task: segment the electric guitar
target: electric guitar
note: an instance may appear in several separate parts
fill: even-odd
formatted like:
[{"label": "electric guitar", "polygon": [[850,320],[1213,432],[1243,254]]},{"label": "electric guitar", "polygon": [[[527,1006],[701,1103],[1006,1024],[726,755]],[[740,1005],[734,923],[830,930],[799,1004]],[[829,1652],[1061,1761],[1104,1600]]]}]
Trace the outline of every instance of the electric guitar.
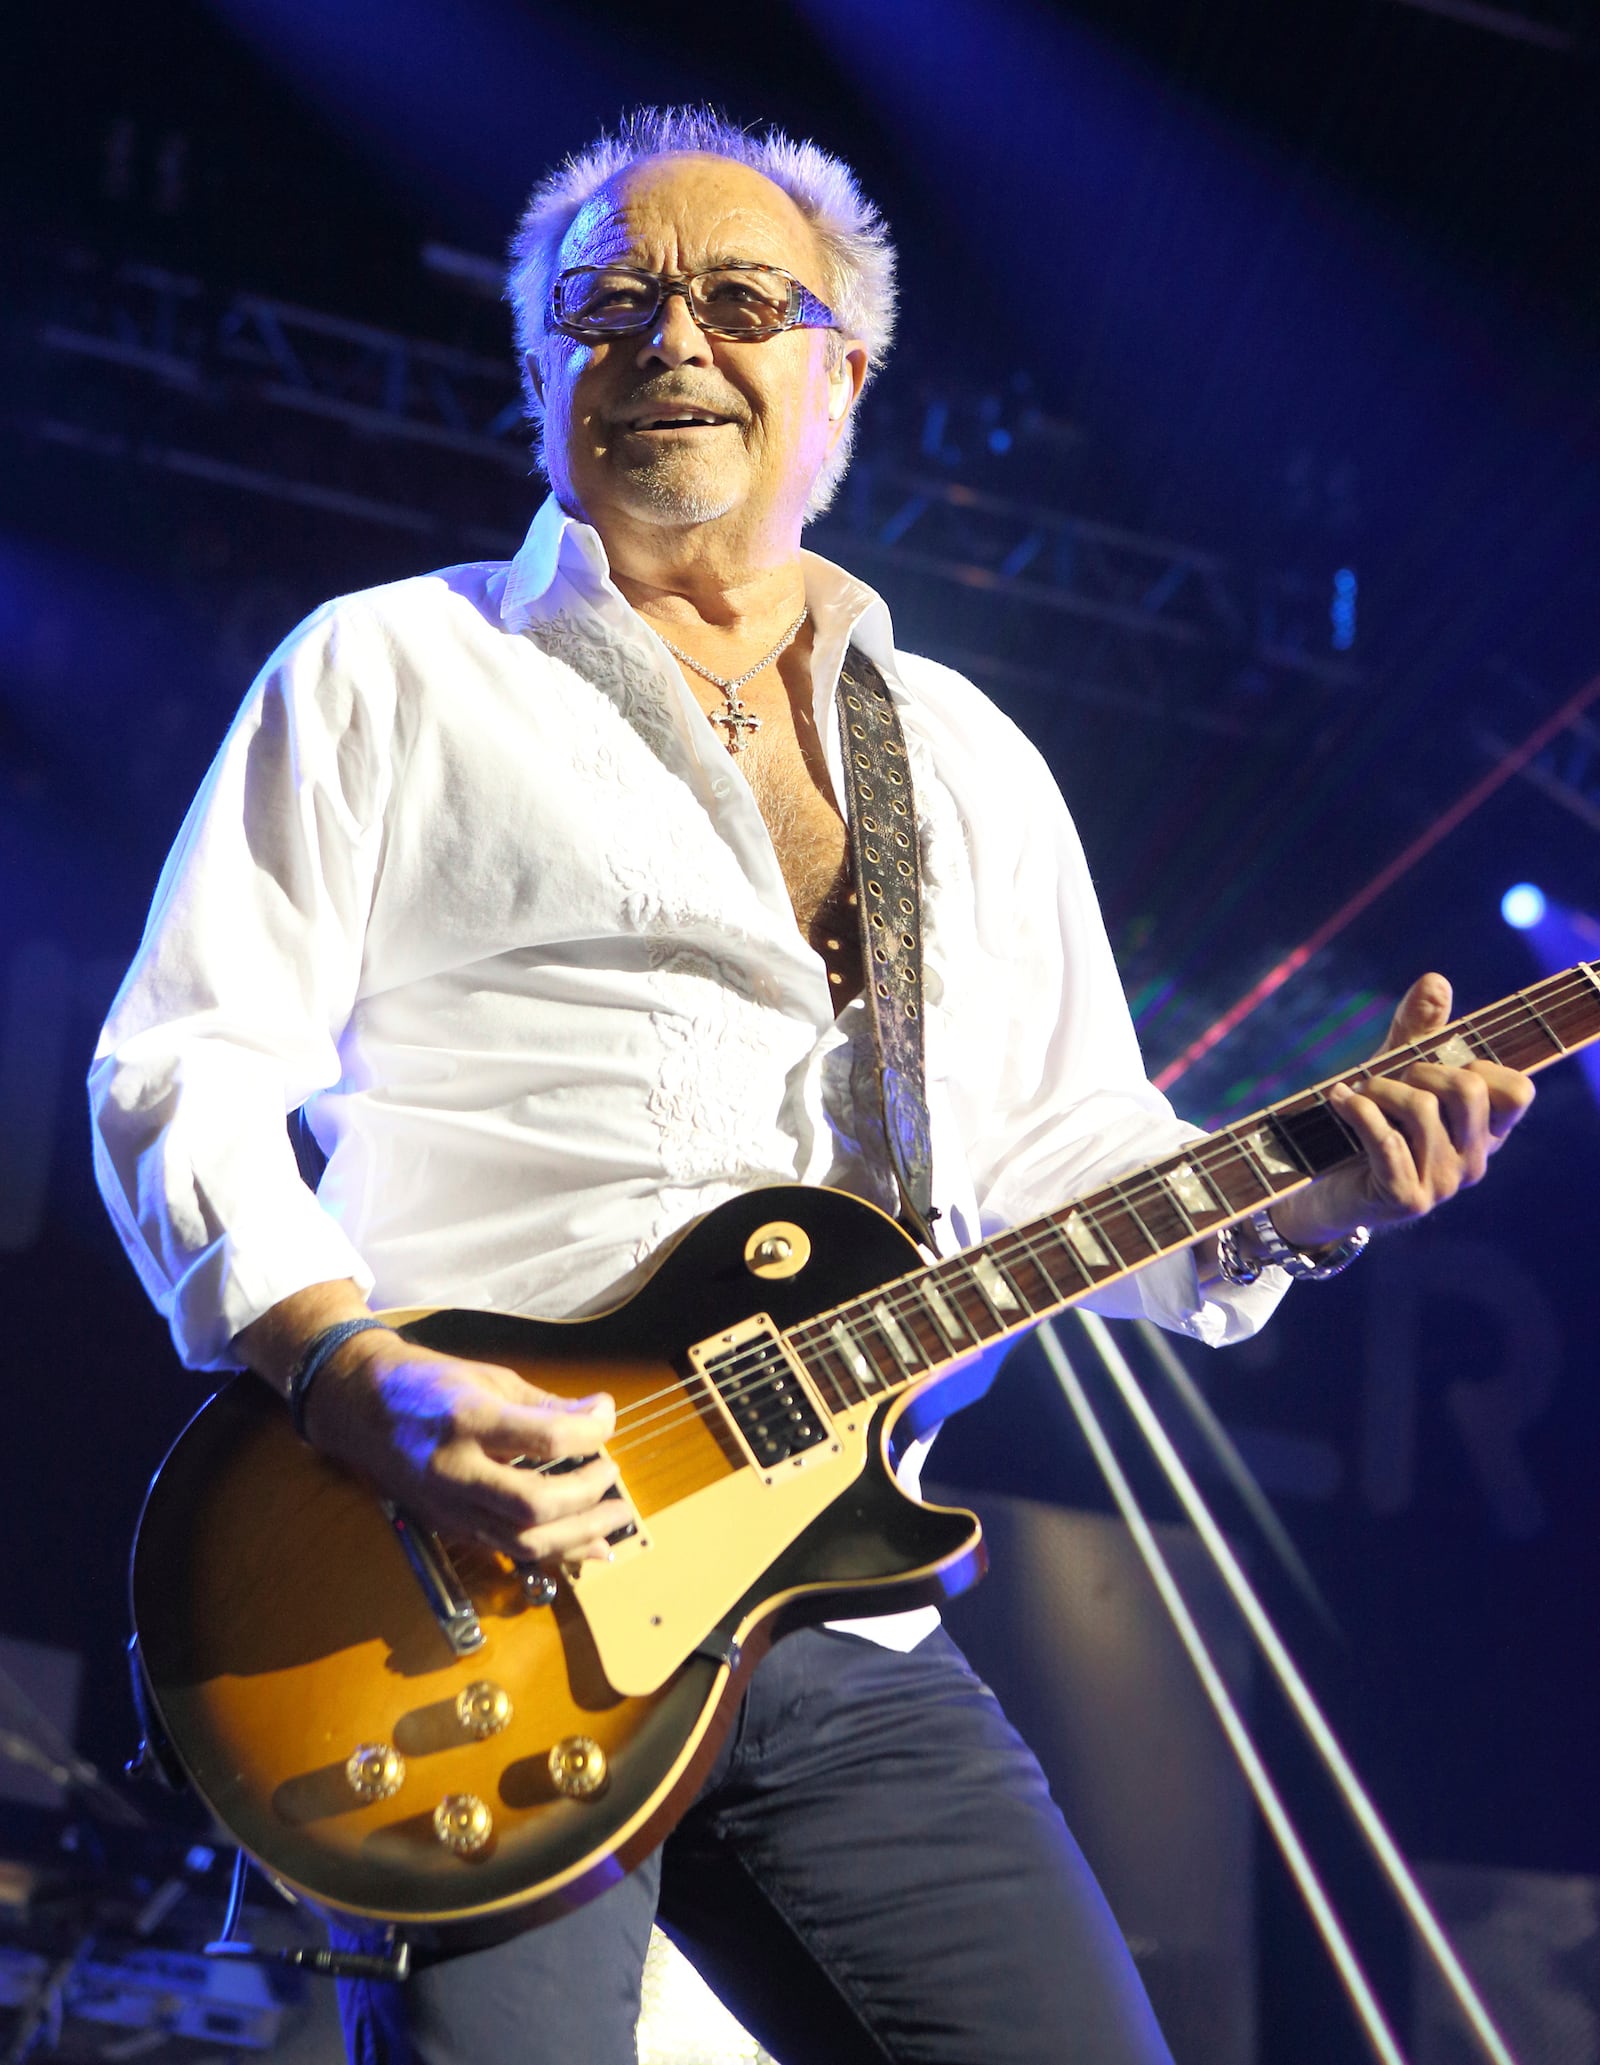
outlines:
[{"label": "electric guitar", "polygon": [[[915,1501],[895,1484],[887,1446],[898,1421],[938,1417],[938,1384],[979,1352],[1354,1157],[1355,1140],[1329,1103],[1330,1080],[968,1251],[930,1265],[893,1222],[865,1202],[831,1190],[783,1186],[738,1196],[694,1225],[628,1303],[598,1317],[559,1323],[463,1309],[387,1314],[417,1346],[504,1364],[563,1396],[612,1392],[618,1419],[609,1449],[639,1519],[605,1562],[552,1571],[441,1541],[294,1436],[285,1409],[255,1377],[232,1381],[190,1422],[153,1481],[139,1525],[130,1578],[137,1650],[150,1726],[228,1834],[283,1885],[321,1904],[421,1931],[537,1920],[596,1896],[657,1844],[694,1797],[759,1655],[793,1625],[940,1599],[976,1581],[985,1560],[976,1516]],[[1600,962],[1561,973],[1339,1080],[1479,1057],[1534,1071],[1600,1036]]]}]

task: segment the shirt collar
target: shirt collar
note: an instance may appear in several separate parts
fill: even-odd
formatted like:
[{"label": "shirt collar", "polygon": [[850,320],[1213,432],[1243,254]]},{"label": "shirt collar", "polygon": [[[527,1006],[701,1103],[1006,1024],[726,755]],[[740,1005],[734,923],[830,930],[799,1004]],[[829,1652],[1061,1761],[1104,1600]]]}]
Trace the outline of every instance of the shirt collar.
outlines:
[{"label": "shirt collar", "polygon": [[[508,630],[517,634],[556,611],[563,585],[600,614],[638,621],[611,579],[606,551],[595,528],[569,515],[551,494],[538,508],[523,544],[507,568],[500,600],[500,618]],[[894,683],[895,678],[893,630],[887,605],[871,587],[824,557],[807,550],[801,554],[806,600],[814,621],[817,653],[841,658],[847,643],[856,642]]]},{"label": "shirt collar", "polygon": [[501,620],[509,631],[518,632],[555,610],[558,579],[569,582],[590,603],[601,607],[606,597],[625,608],[626,604],[610,580],[608,560],[597,531],[567,514],[552,493],[540,504],[524,541],[508,567],[500,602]]}]

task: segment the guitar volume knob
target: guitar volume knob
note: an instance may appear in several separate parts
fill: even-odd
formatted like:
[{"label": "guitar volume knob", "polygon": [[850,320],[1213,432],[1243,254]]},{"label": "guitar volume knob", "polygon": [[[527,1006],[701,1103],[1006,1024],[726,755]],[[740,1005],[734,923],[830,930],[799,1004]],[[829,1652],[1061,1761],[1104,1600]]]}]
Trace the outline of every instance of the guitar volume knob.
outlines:
[{"label": "guitar volume knob", "polygon": [[364,1803],[372,1803],[392,1797],[403,1783],[406,1768],[403,1758],[389,1743],[378,1742],[358,1745],[345,1762],[345,1775],[352,1792]]},{"label": "guitar volume knob", "polygon": [[458,1694],[455,1704],[456,1715],[462,1728],[476,1739],[483,1740],[504,1730],[510,1723],[513,1711],[511,1699],[505,1690],[491,1681],[479,1680],[468,1685]]},{"label": "guitar volume knob", "polygon": [[550,1776],[557,1792],[568,1798],[582,1799],[591,1797],[603,1787],[609,1774],[605,1749],[593,1738],[581,1734],[560,1739],[551,1750],[547,1759]]},{"label": "guitar volume knob", "polygon": [[481,1799],[469,1793],[445,1795],[433,1812],[433,1828],[438,1841],[455,1855],[466,1857],[480,1853],[489,1842],[493,1832],[493,1822],[489,1809]]}]

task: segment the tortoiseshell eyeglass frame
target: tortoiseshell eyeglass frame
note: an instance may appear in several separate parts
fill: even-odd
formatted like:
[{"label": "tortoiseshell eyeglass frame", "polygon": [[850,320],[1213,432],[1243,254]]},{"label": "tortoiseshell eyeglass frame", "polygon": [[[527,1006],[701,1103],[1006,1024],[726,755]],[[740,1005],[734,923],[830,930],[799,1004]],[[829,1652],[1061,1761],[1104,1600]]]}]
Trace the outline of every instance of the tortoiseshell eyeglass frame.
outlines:
[{"label": "tortoiseshell eyeglass frame", "polygon": [[[818,296],[785,269],[749,260],[710,267],[691,275],[664,275],[628,265],[572,267],[561,272],[551,286],[546,328],[586,341],[604,341],[616,337],[633,335],[648,328],[655,320],[669,294],[682,293],[692,319],[704,334],[736,341],[764,341],[789,329],[805,327],[839,330],[838,318]],[[764,326],[734,328],[702,320],[696,312],[693,290],[697,282],[710,276],[738,272],[763,272],[785,280],[788,288],[788,305],[780,321]],[[594,324],[566,314],[564,306],[566,284],[573,279],[598,274],[620,274],[650,285],[655,291],[656,301],[634,321],[623,324]]]}]

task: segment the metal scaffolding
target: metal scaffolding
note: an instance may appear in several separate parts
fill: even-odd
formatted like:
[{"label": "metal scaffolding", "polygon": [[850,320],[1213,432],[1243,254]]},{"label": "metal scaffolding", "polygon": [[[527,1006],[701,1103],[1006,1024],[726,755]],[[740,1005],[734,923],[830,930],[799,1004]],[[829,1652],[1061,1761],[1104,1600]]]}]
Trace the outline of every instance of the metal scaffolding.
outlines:
[{"label": "metal scaffolding", "polygon": [[[76,250],[55,253],[28,335],[39,365],[38,398],[23,427],[45,442],[502,556],[515,548],[526,515],[530,464],[521,401],[507,360],[405,335],[249,291],[217,291],[185,273]],[[1331,578],[1246,569],[1222,554],[974,485],[960,476],[962,451],[1007,452],[1039,412],[1017,410],[1018,432],[998,420],[994,397],[931,398],[900,447],[867,441],[817,538],[875,576],[886,570],[943,599],[942,628],[994,673],[1087,702],[1204,729],[1239,731],[1304,719],[1306,695],[1348,693],[1360,670],[1330,639]],[[947,433],[966,411],[988,426],[956,446]],[[1292,708],[1274,708],[1273,690],[1292,689]],[[1248,718],[1229,704],[1241,692],[1250,698]]]}]

